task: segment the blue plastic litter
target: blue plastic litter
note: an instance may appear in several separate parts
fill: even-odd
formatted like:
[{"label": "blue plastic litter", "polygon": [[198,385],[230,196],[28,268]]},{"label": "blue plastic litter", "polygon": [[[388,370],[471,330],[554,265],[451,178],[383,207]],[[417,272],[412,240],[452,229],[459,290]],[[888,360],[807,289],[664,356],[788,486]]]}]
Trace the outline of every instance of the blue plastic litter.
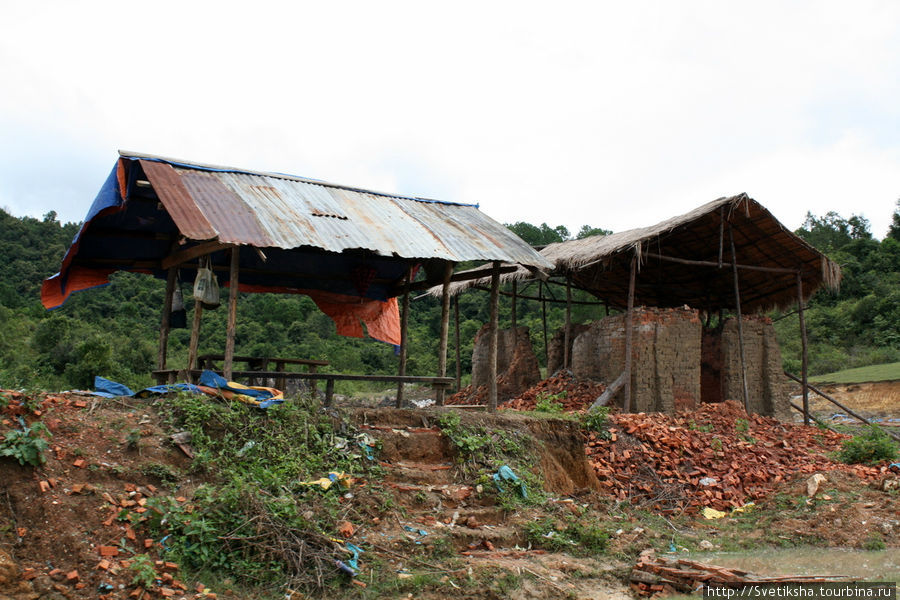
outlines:
[{"label": "blue plastic litter", "polygon": [[492,476],[498,489],[501,493],[505,491],[501,483],[503,481],[508,481],[519,485],[519,491],[523,498],[527,498],[527,490],[525,484],[512,470],[509,466],[503,465],[497,470],[499,471]]},{"label": "blue plastic litter", "polygon": [[423,537],[428,535],[427,531],[423,529],[418,529],[407,525],[403,527],[407,531],[418,534],[418,535]]}]

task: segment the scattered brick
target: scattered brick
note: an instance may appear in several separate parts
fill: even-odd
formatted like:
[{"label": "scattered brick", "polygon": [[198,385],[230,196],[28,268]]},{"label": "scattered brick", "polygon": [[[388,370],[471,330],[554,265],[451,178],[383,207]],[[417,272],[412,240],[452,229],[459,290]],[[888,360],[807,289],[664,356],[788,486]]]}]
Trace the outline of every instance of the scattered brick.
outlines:
[{"label": "scattered brick", "polygon": [[30,567],[23,569],[22,578],[26,580],[31,580],[37,578],[37,571],[33,568]]},{"label": "scattered brick", "polygon": [[67,573],[66,574],[66,579],[69,581],[77,581],[79,578],[79,574],[77,570],[74,570]]},{"label": "scattered brick", "polygon": [[24,527],[18,527],[17,529],[17,533],[18,537],[25,537],[28,531],[28,528]]},{"label": "scattered brick", "polygon": [[101,556],[114,557],[119,555],[119,551],[117,547],[113,546],[99,546],[98,551]]},{"label": "scattered brick", "polygon": [[98,564],[96,568],[96,569],[101,570],[109,570],[109,569],[111,565],[110,561],[105,559],[102,559]]},{"label": "scattered brick", "polygon": [[74,466],[78,468],[84,468],[88,465],[84,459],[78,458],[80,459],[76,459],[73,463],[73,467]]},{"label": "scattered brick", "polygon": [[81,483],[75,483],[77,484],[72,484],[71,489],[71,493],[76,494],[80,494],[86,485]]},{"label": "scattered brick", "polygon": [[47,493],[50,489],[50,485],[48,481],[42,480],[39,482],[39,486],[42,493]]},{"label": "scattered brick", "polygon": [[152,547],[154,543],[154,540],[150,538],[146,538],[143,542],[144,543],[144,547],[148,549]]}]

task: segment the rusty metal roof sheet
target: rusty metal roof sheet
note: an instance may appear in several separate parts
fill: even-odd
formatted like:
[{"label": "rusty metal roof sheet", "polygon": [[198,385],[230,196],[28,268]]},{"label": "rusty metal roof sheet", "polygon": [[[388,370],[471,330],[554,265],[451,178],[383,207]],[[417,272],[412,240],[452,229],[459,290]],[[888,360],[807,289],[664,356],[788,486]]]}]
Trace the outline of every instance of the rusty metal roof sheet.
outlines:
[{"label": "rusty metal roof sheet", "polygon": [[552,264],[504,226],[482,213],[477,206],[374,192],[287,175],[213,166],[128,152],[120,152],[123,161],[138,162],[181,234],[193,240],[217,239],[223,243],[286,249],[309,247],[335,252],[360,248],[384,256],[423,259],[440,259],[458,262],[473,260],[495,260],[547,269]]}]

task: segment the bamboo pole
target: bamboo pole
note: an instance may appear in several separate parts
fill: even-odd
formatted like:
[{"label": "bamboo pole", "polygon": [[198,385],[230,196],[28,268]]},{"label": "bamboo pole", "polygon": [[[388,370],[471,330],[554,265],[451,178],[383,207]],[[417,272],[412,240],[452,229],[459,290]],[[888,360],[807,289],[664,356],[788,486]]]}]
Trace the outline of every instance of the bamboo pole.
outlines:
[{"label": "bamboo pole", "polygon": [[810,425],[809,404],[808,369],[808,357],[807,334],[803,303],[804,303],[803,292],[802,274],[798,270],[797,276],[798,310],[800,331],[801,333],[801,345],[802,359],[801,368],[802,386],[804,425]]},{"label": "bamboo pole", "polygon": [[224,355],[223,374],[226,380],[230,381],[232,377],[235,342],[235,335],[237,312],[237,307],[239,280],[239,266],[240,250],[237,245],[231,249],[230,256],[231,254],[229,277],[229,298],[226,337],[226,343]]},{"label": "bamboo pole", "polygon": [[499,312],[499,298],[500,262],[494,260],[491,279],[489,346],[489,378],[488,411],[495,412],[497,408],[498,398],[497,382],[498,368]]},{"label": "bamboo pole", "polygon": [[749,396],[746,375],[746,368],[742,319],[740,291],[739,288],[739,280],[735,247],[732,228],[729,224],[729,233],[732,262],[734,285],[735,301],[737,317],[739,341],[739,346],[741,369],[741,377],[744,401],[744,408],[749,414]]},{"label": "bamboo pole", "polygon": [[189,348],[188,363],[188,373],[186,379],[193,383],[193,378],[190,373],[196,368],[199,340],[199,336],[203,309],[200,301],[194,298],[194,310]]},{"label": "bamboo pole", "polygon": [[[446,263],[442,289],[441,316],[441,323],[439,349],[439,377],[445,377],[447,368],[447,354],[449,331],[450,299],[449,287],[454,265],[451,261]],[[440,385],[435,391],[435,401],[437,406],[443,406],[446,388]]]},{"label": "bamboo pole", "polygon": [[631,412],[632,406],[632,373],[633,315],[637,265],[637,249],[631,259],[629,285],[625,321],[625,348],[624,367],[623,374],[625,378],[623,385],[624,394],[623,405],[624,412]]},{"label": "bamboo pole", "polygon": [[566,274],[566,305],[565,318],[564,339],[563,368],[568,370],[570,361],[569,350],[570,345],[571,313],[571,305],[572,300],[571,293],[571,274]]},{"label": "bamboo pole", "polygon": [[173,302],[173,296],[177,279],[177,268],[173,267],[168,270],[164,302],[161,319],[158,354],[157,370],[165,370],[167,361],[167,351],[168,339],[170,331],[170,321]]},{"label": "bamboo pole", "polygon": [[455,340],[456,379],[455,383],[457,393],[461,388],[461,371],[460,324],[459,299],[458,297],[454,299]]},{"label": "bamboo pole", "polygon": [[[399,375],[403,377],[406,373],[407,353],[408,342],[407,338],[408,334],[408,324],[409,302],[410,286],[411,282],[412,268],[408,268],[405,277],[405,289],[402,302],[401,327],[401,337],[400,354]],[[401,408],[403,404],[404,384],[401,380],[398,384],[396,402],[396,407]]]}]

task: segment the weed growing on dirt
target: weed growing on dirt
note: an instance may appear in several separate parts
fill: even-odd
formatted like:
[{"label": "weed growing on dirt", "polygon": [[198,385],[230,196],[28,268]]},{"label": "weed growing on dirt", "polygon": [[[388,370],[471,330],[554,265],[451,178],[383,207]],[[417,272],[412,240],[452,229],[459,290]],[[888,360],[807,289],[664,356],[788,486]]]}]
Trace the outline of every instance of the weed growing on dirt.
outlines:
[{"label": "weed growing on dirt", "polygon": [[503,490],[499,492],[498,503],[506,509],[513,509],[523,504],[541,504],[544,499],[541,478],[532,471],[534,460],[530,446],[535,441],[529,436],[523,436],[514,432],[498,429],[488,429],[481,425],[463,425],[459,414],[454,412],[446,412],[439,417],[438,424],[442,431],[450,440],[456,450],[461,472],[465,476],[473,478],[476,483],[488,487],[494,487],[493,475],[504,465],[510,467],[524,484],[527,495],[520,492],[520,485],[506,482],[502,485]]},{"label": "weed growing on dirt", "polygon": [[179,474],[166,464],[155,462],[149,462],[141,465],[140,468],[141,473],[147,476],[155,478],[165,485],[172,485],[177,483],[180,478]]},{"label": "weed growing on dirt", "polygon": [[135,556],[130,560],[129,568],[134,574],[131,584],[139,585],[149,590],[154,584],[157,577],[157,573],[154,565],[154,561],[146,554],[140,554]]},{"label": "weed growing on dirt", "polygon": [[553,551],[564,551],[574,555],[583,556],[589,556],[602,553],[606,550],[609,540],[609,533],[598,525],[583,520],[570,517],[562,524],[558,523],[554,518],[548,517],[526,523],[524,527],[527,541],[533,546]]},{"label": "weed growing on dirt", "polygon": [[[357,475],[375,471],[349,440],[353,433],[346,422],[321,411],[314,399],[299,399],[262,410],[239,402],[225,402],[182,395],[167,403],[167,420],[172,429],[189,432],[195,456],[191,469],[208,474],[212,482],[198,488],[190,502],[179,502],[171,498],[157,498],[147,504],[155,511],[148,525],[160,537],[167,535],[171,558],[190,571],[214,573],[259,585],[285,585],[308,592],[347,583],[347,577],[335,568],[335,560],[347,559],[341,545],[334,542],[338,520],[362,518],[343,494],[355,492],[348,480],[334,476],[334,483],[326,476],[331,472]],[[325,485],[311,483],[323,477],[330,482]]]},{"label": "weed growing on dirt", "polygon": [[8,431],[0,444],[0,456],[6,456],[16,459],[22,465],[28,464],[34,466],[40,466],[47,460],[43,453],[49,445],[43,435],[50,436],[52,435],[44,424],[39,422],[34,423],[30,426],[26,426],[24,421],[19,420],[22,428]]},{"label": "weed growing on dirt", "polygon": [[898,445],[880,428],[874,425],[868,427],[861,433],[848,440],[844,441],[841,449],[836,454],[837,459],[842,462],[851,464],[862,463],[875,463],[894,460],[898,453]]},{"label": "weed growing on dirt", "polygon": [[601,439],[610,439],[610,434],[608,430],[609,422],[609,407],[596,407],[583,414],[581,418],[581,424],[584,429],[597,433]]},{"label": "weed growing on dirt", "polygon": [[564,408],[562,403],[558,402],[558,400],[564,399],[567,394],[566,390],[556,394],[551,394],[545,391],[538,394],[536,398],[536,402],[534,410],[554,414],[562,413]]}]

